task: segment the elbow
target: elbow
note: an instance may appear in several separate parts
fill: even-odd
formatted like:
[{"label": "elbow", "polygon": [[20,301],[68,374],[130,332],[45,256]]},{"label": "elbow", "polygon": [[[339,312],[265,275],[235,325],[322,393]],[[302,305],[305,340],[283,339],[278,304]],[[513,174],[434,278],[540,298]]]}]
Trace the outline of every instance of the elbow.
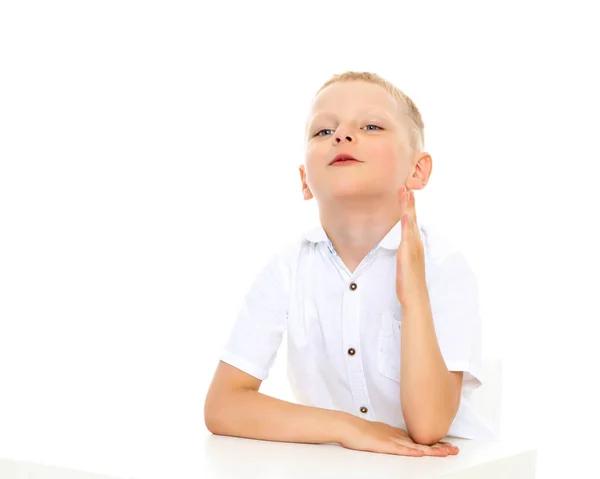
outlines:
[{"label": "elbow", "polygon": [[434,445],[447,436],[456,414],[458,408],[458,404],[449,409],[444,405],[435,406],[426,410],[413,411],[409,415],[404,409],[403,414],[405,418],[407,427],[407,432],[414,442],[424,445]]},{"label": "elbow", "polygon": [[224,435],[224,430],[223,411],[217,407],[216,401],[207,398],[204,407],[204,419],[205,427],[213,434],[220,435]]},{"label": "elbow", "polygon": [[448,433],[450,426],[446,421],[441,421],[420,421],[416,423],[407,424],[407,431],[412,440],[416,443],[423,445],[434,445],[444,438]]},{"label": "elbow", "polygon": [[209,432],[213,434],[219,434],[220,428],[220,426],[214,415],[209,415],[205,410],[204,419],[205,425]]},{"label": "elbow", "polygon": [[411,438],[414,442],[418,444],[431,446],[437,443],[441,440],[447,435],[447,431],[443,432],[439,430],[422,428],[420,429],[415,429],[408,431]]},{"label": "elbow", "polygon": [[229,421],[224,418],[222,414],[218,414],[213,412],[208,413],[205,411],[204,419],[205,425],[209,432],[215,435],[222,435],[226,436],[231,435],[230,426]]},{"label": "elbow", "polygon": [[210,410],[208,410],[205,406],[204,413],[204,420],[205,426],[208,430],[210,432],[213,434],[217,434],[216,430],[217,431],[219,427],[215,417]]}]

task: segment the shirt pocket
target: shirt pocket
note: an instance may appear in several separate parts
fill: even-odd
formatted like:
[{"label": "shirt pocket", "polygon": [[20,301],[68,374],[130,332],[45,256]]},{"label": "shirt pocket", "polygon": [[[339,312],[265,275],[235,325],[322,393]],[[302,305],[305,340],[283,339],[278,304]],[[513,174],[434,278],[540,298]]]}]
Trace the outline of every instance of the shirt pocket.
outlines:
[{"label": "shirt pocket", "polygon": [[395,381],[400,382],[401,333],[401,318],[399,314],[391,310],[387,310],[382,313],[381,323],[379,337],[378,366],[379,373],[384,376]]}]

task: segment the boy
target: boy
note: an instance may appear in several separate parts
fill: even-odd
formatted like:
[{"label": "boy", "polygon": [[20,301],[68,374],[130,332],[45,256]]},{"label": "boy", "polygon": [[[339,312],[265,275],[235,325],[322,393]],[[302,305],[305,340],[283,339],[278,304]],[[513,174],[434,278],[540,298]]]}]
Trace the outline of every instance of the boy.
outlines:
[{"label": "boy", "polygon": [[[223,351],[205,402],[205,423],[211,433],[275,441],[310,443],[338,443],[351,449],[412,456],[458,454],[458,448],[440,440],[448,434],[474,439],[494,437],[492,433],[472,409],[465,397],[469,390],[481,386],[481,341],[476,279],[463,256],[428,227],[417,224],[413,191],[425,188],[432,170],[431,156],[423,151],[423,124],[419,110],[405,94],[376,74],[349,72],[333,76],[315,95],[306,129],[306,159],[300,170],[304,200],[317,199],[321,226],[271,260],[256,279],[247,294],[230,337]],[[298,405],[258,393],[261,383],[268,375],[285,331],[288,343],[288,374]]]}]

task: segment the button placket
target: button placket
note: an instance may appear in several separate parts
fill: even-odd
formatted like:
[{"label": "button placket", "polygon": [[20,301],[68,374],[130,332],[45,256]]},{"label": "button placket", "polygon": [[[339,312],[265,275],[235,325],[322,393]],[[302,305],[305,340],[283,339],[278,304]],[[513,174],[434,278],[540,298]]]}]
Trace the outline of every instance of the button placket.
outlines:
[{"label": "button placket", "polygon": [[342,319],[343,329],[342,339],[346,352],[345,359],[348,375],[350,389],[353,397],[354,409],[357,413],[364,417],[369,417],[370,403],[366,386],[366,382],[361,357],[357,352],[357,347],[360,343],[360,311],[361,309],[360,294],[357,289],[357,284],[353,282],[354,287],[349,286],[344,294],[342,309],[344,315]]},{"label": "button placket", "polygon": [[[359,337],[360,325],[360,295],[357,282],[353,280],[348,286],[348,290],[344,293],[342,311],[346,312],[342,318],[342,340],[347,349],[348,354],[345,356],[350,388],[353,398],[355,410],[363,416],[371,419],[373,415],[371,409],[361,357],[351,345],[360,345]],[[327,245],[329,255],[342,277],[352,280],[360,277],[365,269],[375,260],[378,247],[369,252],[353,273],[349,271],[335,250],[332,243],[328,240]]]}]

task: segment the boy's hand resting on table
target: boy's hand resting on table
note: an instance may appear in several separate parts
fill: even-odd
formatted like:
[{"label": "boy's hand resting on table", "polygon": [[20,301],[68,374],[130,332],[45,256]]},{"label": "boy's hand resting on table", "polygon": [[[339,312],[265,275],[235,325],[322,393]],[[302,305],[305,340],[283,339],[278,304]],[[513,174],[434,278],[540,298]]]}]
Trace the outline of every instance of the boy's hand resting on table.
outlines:
[{"label": "boy's hand resting on table", "polygon": [[417,444],[412,440],[404,429],[396,428],[384,423],[370,421],[352,416],[350,423],[350,427],[346,430],[345,435],[342,439],[341,444],[344,448],[373,452],[409,456],[441,456],[456,455],[460,449],[446,442],[440,442],[431,446]]}]

